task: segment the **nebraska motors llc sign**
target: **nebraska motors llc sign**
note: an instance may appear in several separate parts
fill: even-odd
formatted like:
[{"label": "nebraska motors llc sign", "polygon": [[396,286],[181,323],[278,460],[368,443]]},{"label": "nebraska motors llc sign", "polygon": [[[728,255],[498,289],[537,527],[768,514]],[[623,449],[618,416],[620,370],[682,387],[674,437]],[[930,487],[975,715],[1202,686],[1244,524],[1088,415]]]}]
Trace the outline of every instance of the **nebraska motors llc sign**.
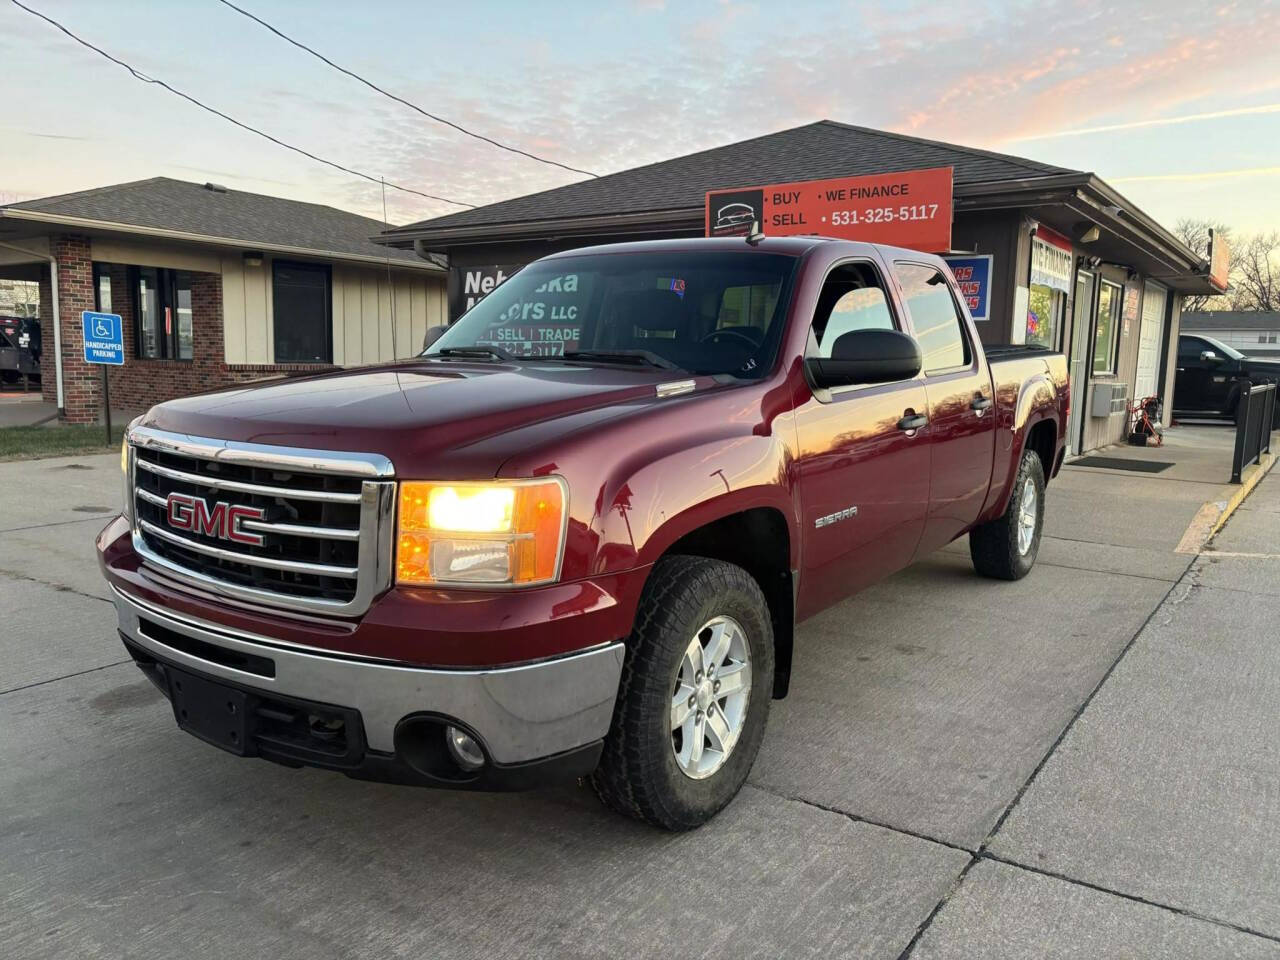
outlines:
[{"label": "nebraska motors llc sign", "polygon": [[451,267],[448,275],[447,292],[450,323],[458,318],[524,266],[524,264],[503,264],[463,267]]}]

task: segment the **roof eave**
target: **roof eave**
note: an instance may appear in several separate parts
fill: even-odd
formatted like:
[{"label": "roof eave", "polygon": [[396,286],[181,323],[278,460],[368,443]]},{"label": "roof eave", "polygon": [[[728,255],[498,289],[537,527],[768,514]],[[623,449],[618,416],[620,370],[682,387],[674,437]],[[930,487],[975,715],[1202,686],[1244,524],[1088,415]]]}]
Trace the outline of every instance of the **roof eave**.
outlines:
[{"label": "roof eave", "polygon": [[[631,213],[498,222],[426,229],[415,225],[393,228],[373,238],[376,242],[403,249],[422,249],[439,253],[447,252],[447,246],[480,242],[499,243],[611,233],[632,228],[671,229],[701,229],[705,221],[705,208],[700,206],[669,208]],[[1090,174],[1070,173],[1021,179],[958,184],[953,188],[956,199],[978,198],[1001,193],[1018,196],[1018,206],[1027,201],[1023,194],[1030,191],[1050,193],[1078,185]]]},{"label": "roof eave", "polygon": [[[1170,232],[1091,172],[1070,171],[1059,174],[956,184],[953,191],[956,210],[973,211],[1055,204],[1064,204],[1122,240],[1148,250],[1167,270],[1156,278],[1185,293],[1220,294],[1207,278],[1207,264]],[[451,246],[524,242],[540,239],[561,239],[630,232],[684,230],[702,230],[705,214],[703,206],[593,216],[517,221],[425,229],[411,225],[390,230],[375,238],[376,242],[426,253],[447,253]],[[1108,208],[1119,208],[1118,214]]]},{"label": "roof eave", "polygon": [[[374,254],[364,255],[347,252],[276,244],[233,238],[196,234],[190,232],[78,217],[10,207],[0,207],[0,217],[75,229],[96,230],[147,237],[280,254],[387,266],[387,257]],[[427,261],[395,259],[390,262],[393,267],[438,274],[444,272],[440,267]]]}]

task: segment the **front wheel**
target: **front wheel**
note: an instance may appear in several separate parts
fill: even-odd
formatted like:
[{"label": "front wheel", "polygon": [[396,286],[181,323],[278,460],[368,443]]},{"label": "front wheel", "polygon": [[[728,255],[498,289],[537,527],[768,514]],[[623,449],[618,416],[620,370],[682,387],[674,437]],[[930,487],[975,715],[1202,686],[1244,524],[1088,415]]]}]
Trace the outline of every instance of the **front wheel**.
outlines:
[{"label": "front wheel", "polygon": [[616,811],[670,830],[688,830],[705,822],[732,800],[746,779],[763,738],[773,686],[774,653],[770,611],[758,584],[745,570],[725,562],[690,556],[669,556],[656,563],[640,601],[636,624],[628,644],[612,727],[592,783],[602,802]]},{"label": "front wheel", "polygon": [[1039,456],[1031,449],[1023,453],[1006,510],[999,518],[975,528],[968,536],[973,567],[982,575],[1005,580],[1019,580],[1031,571],[1037,556],[1043,529],[1045,481],[1044,471]]}]

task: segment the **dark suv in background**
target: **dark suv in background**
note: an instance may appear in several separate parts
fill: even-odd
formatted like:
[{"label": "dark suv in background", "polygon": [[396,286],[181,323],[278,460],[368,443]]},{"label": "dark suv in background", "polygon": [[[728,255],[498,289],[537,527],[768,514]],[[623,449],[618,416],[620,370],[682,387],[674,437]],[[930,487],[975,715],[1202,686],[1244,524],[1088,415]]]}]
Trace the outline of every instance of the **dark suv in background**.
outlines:
[{"label": "dark suv in background", "polygon": [[1175,387],[1175,415],[1235,418],[1242,383],[1246,382],[1255,384],[1280,381],[1280,359],[1252,358],[1216,339],[1205,335],[1183,333],[1179,338]]}]

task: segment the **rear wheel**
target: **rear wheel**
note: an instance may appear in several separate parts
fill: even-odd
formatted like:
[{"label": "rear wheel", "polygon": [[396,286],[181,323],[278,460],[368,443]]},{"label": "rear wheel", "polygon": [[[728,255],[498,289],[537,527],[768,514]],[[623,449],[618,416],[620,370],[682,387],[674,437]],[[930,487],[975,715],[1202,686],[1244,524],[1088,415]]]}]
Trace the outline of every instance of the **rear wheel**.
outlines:
[{"label": "rear wheel", "polygon": [[1009,580],[1021,580],[1032,568],[1038,553],[1043,525],[1045,480],[1043,467],[1038,455],[1033,450],[1024,450],[1006,511],[1000,517],[971,531],[969,535],[971,558],[977,572],[990,577]]},{"label": "rear wheel", "polygon": [[672,556],[661,559],[651,572],[628,645],[613,723],[592,783],[602,801],[616,811],[671,830],[687,830],[703,823],[730,802],[744,783],[763,739],[773,684],[774,655],[770,611],[757,583],[746,571],[729,563],[690,556]]}]

